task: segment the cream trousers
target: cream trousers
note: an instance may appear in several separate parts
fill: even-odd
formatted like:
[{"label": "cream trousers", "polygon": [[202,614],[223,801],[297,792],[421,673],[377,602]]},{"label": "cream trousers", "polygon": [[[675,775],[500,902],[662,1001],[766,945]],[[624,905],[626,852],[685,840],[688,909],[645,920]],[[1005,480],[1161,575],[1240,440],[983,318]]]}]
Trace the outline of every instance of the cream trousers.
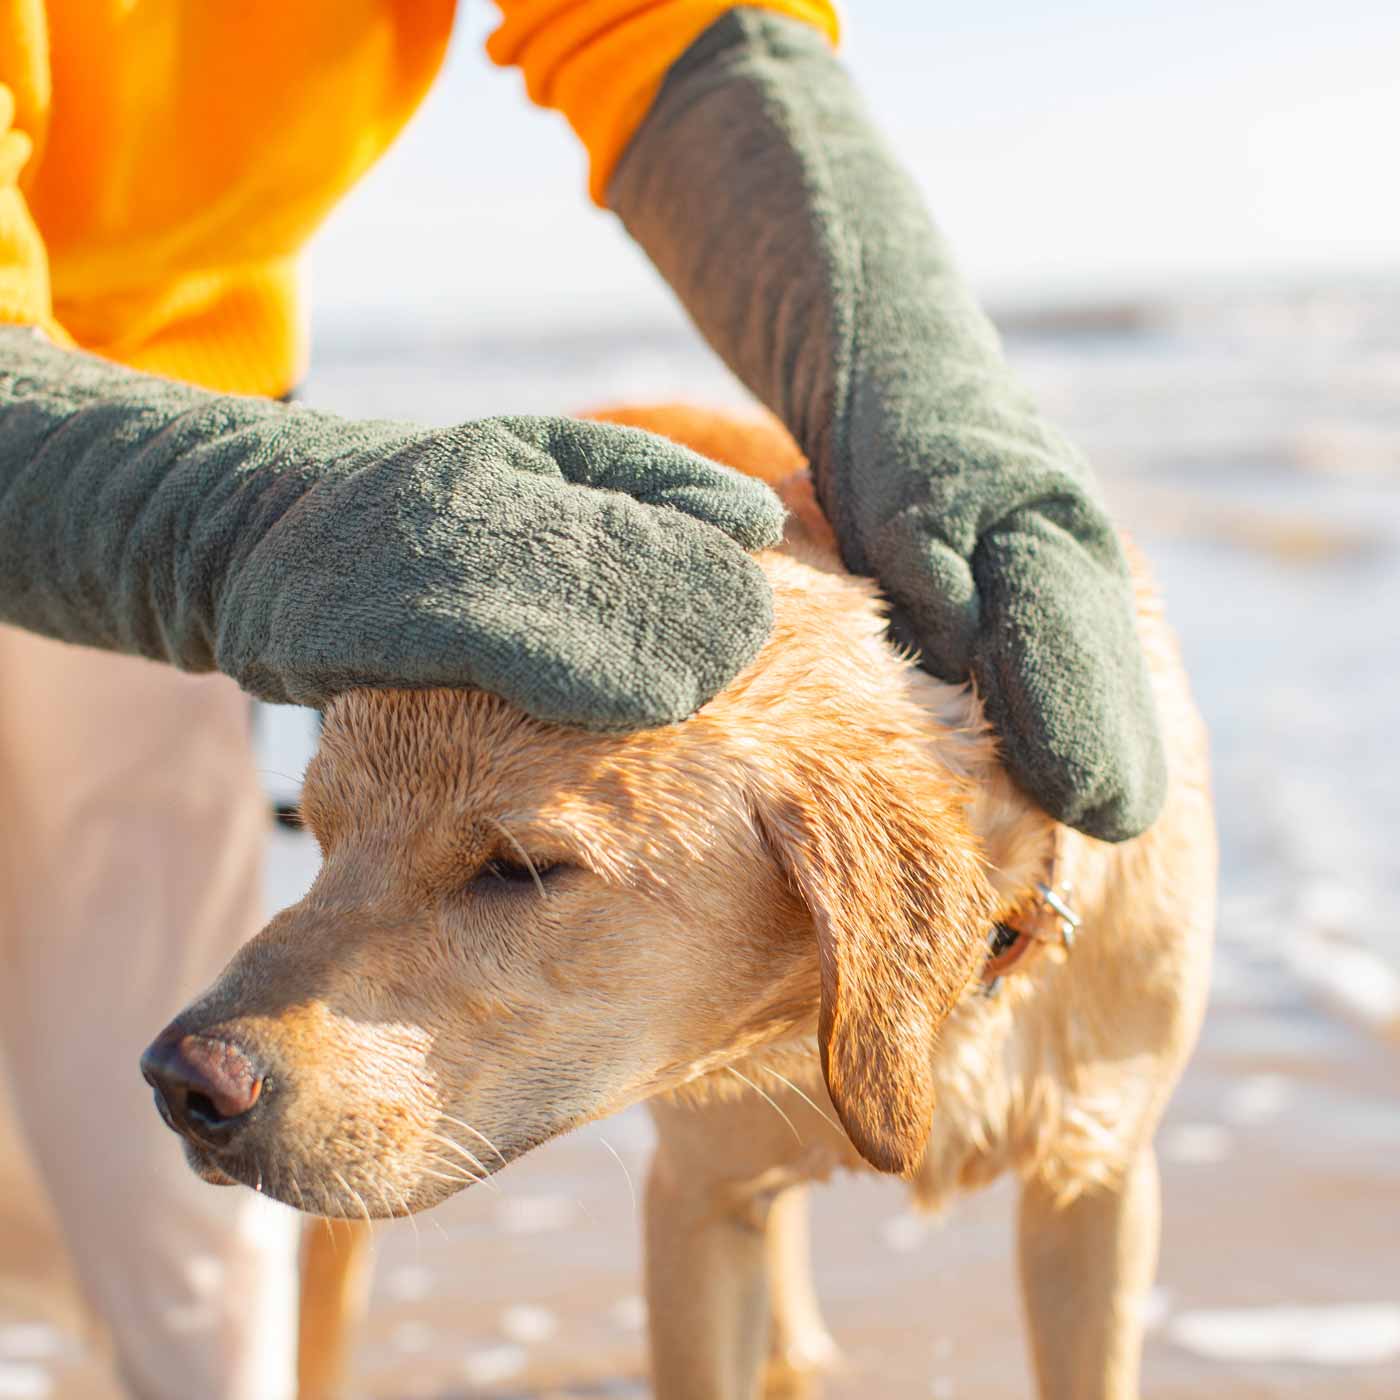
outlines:
[{"label": "cream trousers", "polygon": [[143,1047],[182,1006],[211,980],[262,919],[262,858],[269,815],[253,766],[247,700],[224,677],[190,678],[156,664],[70,647],[0,627],[0,1067],[8,1078],[22,1136],[61,1223],[63,1239],[88,1302],[110,1330],[124,1385],[140,1400],[286,1400],[294,1394],[297,1216],[244,1190],[208,1187],[186,1168],[176,1137],[161,1124],[136,1065]]}]

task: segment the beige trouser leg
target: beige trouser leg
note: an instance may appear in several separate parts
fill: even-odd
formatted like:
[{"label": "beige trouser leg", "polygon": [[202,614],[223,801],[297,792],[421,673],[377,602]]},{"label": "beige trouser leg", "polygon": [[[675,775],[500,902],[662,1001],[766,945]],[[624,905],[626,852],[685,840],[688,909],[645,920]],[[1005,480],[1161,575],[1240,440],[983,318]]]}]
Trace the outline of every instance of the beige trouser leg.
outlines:
[{"label": "beige trouser leg", "polygon": [[255,931],[261,916],[261,857],[267,818],[252,762],[245,699],[223,678],[188,678],[155,664],[64,646],[0,627],[0,1063],[8,1070],[24,1136],[54,1203],[84,1292],[110,1328],[126,1386],[142,1400],[283,1400],[293,1394],[296,1216],[243,1190],[208,1187],[188,1171],[175,1136],[161,1124],[136,1065],[144,1045]]}]

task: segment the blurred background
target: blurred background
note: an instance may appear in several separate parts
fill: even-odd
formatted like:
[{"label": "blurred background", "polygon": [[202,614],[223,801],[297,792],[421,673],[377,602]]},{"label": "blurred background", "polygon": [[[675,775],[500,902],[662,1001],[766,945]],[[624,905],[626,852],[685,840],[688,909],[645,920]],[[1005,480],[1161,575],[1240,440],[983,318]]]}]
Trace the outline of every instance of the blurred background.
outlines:
[{"label": "blurred background", "polygon": [[[1400,746],[1400,206],[1394,174],[1400,13],[1381,0],[1334,0],[1331,5],[985,0],[973,14],[916,0],[861,0],[848,6],[846,55],[1044,405],[1094,457],[1116,511],[1155,563],[1212,732],[1223,849],[1220,941],[1213,1000],[1201,1048],[1162,1132],[1166,1229],[1146,1367],[1147,1396],[1395,1397],[1400,1391]],[[446,421],[672,397],[742,407],[744,393],[688,327],[667,290],[612,220],[586,202],[582,154],[561,120],[526,106],[517,75],[491,69],[481,49],[493,12],[466,5],[447,71],[400,143],[329,223],[312,252],[315,359],[307,400],[345,413]],[[380,1228],[375,1295],[356,1365],[360,1394],[376,1398],[645,1396],[635,1194],[645,1169],[650,1126],[639,1111],[539,1151],[499,1180],[415,1221]],[[860,1179],[816,1196],[818,1288],[845,1358],[832,1397],[1010,1397],[1030,1394],[1011,1257],[1012,1195],[1004,1185],[970,1201],[940,1226],[908,1216],[898,1186]],[[48,1292],[0,1284],[0,1396],[103,1400],[115,1395],[49,1243],[41,1207],[11,1203],[18,1258],[46,1263]],[[302,711],[262,712],[263,767],[271,798],[290,801],[313,740]],[[268,908],[296,899],[316,868],[307,837],[273,832]]]}]

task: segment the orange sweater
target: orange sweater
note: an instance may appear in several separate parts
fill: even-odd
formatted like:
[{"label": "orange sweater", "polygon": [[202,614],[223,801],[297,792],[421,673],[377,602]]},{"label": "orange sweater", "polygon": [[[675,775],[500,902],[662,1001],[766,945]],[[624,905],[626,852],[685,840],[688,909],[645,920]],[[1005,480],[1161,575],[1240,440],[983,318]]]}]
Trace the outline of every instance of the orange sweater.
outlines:
[{"label": "orange sweater", "polygon": [[[452,25],[454,0],[0,0],[0,320],[42,325],[54,336],[139,368],[232,391],[278,395],[293,385],[304,371],[306,344],[297,286],[298,252],[335,203],[385,150],[422,98],[438,70]],[[721,14],[741,1],[804,18],[837,38],[831,0],[497,0],[504,19],[487,46],[495,62],[521,67],[532,100],[563,111],[589,150],[595,199],[674,59]]]}]

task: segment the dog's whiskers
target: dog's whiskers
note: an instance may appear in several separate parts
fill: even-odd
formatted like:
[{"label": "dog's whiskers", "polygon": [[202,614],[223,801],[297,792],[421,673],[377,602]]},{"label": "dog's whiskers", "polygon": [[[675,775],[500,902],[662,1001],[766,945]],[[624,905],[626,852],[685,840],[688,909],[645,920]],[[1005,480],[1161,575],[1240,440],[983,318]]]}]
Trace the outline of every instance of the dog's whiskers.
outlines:
[{"label": "dog's whiskers", "polygon": [[479,1184],[484,1183],[494,1190],[500,1189],[491,1179],[490,1175],[475,1156],[453,1139],[443,1134],[431,1132],[427,1135],[433,1140],[459,1154],[480,1171],[480,1176],[455,1162],[451,1163],[454,1167],[458,1167],[467,1174],[472,1182]]},{"label": "dog's whiskers", "polygon": [[472,1184],[480,1184],[487,1179],[473,1171],[455,1158],[447,1158],[439,1152],[430,1152],[426,1159],[428,1163],[435,1165],[456,1174],[465,1182]]},{"label": "dog's whiskers", "polygon": [[297,1202],[297,1208],[304,1213],[315,1214],[308,1210],[305,1195],[295,1173],[289,1171],[286,1176],[289,1189],[296,1194]]},{"label": "dog's whiskers", "polygon": [[315,1205],[317,1212],[324,1219],[328,1229],[334,1232],[336,1219],[334,1212],[335,1204],[331,1198],[329,1192],[322,1188],[318,1188],[316,1194]]},{"label": "dog's whiskers", "polygon": [[[469,1151],[449,1136],[435,1131],[429,1131],[428,1136],[431,1140],[448,1148],[463,1158],[472,1168],[476,1168],[478,1172],[468,1172],[477,1180],[485,1180],[485,1174],[477,1175],[481,1170],[480,1162]],[[467,1166],[461,1169],[467,1171]]]},{"label": "dog's whiskers", "polygon": [[[465,1184],[479,1184],[481,1179],[453,1160],[434,1155],[426,1160],[434,1166],[440,1168],[442,1172],[434,1173],[442,1179],[449,1179],[461,1181]],[[426,1172],[430,1169],[425,1165],[421,1170]]]},{"label": "dog's whiskers", "polygon": [[461,1186],[465,1186],[479,1183],[479,1178],[465,1174],[457,1173],[451,1170],[452,1164],[438,1159],[434,1159],[440,1166],[450,1169],[445,1171],[437,1171],[425,1166],[418,1169],[421,1174],[439,1180]]},{"label": "dog's whiskers", "polygon": [[440,1113],[439,1116],[446,1122],[451,1123],[465,1130],[481,1141],[486,1146],[497,1156],[503,1166],[508,1165],[508,1161],[492,1141],[471,1125],[446,1113]]},{"label": "dog's whiskers", "polygon": [[843,1134],[843,1129],[806,1093],[799,1086],[782,1074],[770,1067],[766,1069],[767,1073],[777,1079],[801,1098],[830,1126],[839,1134]]},{"label": "dog's whiskers", "polygon": [[786,1124],[799,1144],[803,1141],[800,1133],[790,1118],[772,1097],[760,1087],[732,1066],[725,1066],[726,1070],[750,1088],[768,1103]]},{"label": "dog's whiskers", "polygon": [[[448,1137],[455,1149],[463,1155],[481,1174],[483,1178],[490,1175],[489,1170],[478,1157],[463,1145]],[[441,1139],[447,1135],[436,1135]]]},{"label": "dog's whiskers", "polygon": [[394,1193],[403,1212],[403,1216],[409,1220],[415,1234],[415,1251],[421,1258],[421,1233],[416,1215],[411,1210],[407,1200],[402,1191],[401,1187],[395,1187]]},{"label": "dog's whiskers", "polygon": [[299,1208],[314,1219],[320,1222],[331,1234],[333,1246],[337,1245],[334,1236],[331,1218],[327,1212],[328,1201],[324,1192],[319,1186],[315,1188],[314,1193],[308,1203],[306,1192],[295,1173],[289,1173],[288,1178],[291,1187],[298,1194]]},{"label": "dog's whiskers", "polygon": [[638,1211],[638,1200],[632,1176],[623,1159],[613,1146],[606,1139],[600,1138],[599,1140],[604,1148],[611,1154],[618,1164],[623,1174],[628,1188],[634,1214]]},{"label": "dog's whiskers", "polygon": [[372,1240],[374,1235],[374,1221],[363,1198],[346,1180],[338,1171],[334,1171],[332,1174],[350,1199],[354,1201],[359,1207],[363,1215]]}]

